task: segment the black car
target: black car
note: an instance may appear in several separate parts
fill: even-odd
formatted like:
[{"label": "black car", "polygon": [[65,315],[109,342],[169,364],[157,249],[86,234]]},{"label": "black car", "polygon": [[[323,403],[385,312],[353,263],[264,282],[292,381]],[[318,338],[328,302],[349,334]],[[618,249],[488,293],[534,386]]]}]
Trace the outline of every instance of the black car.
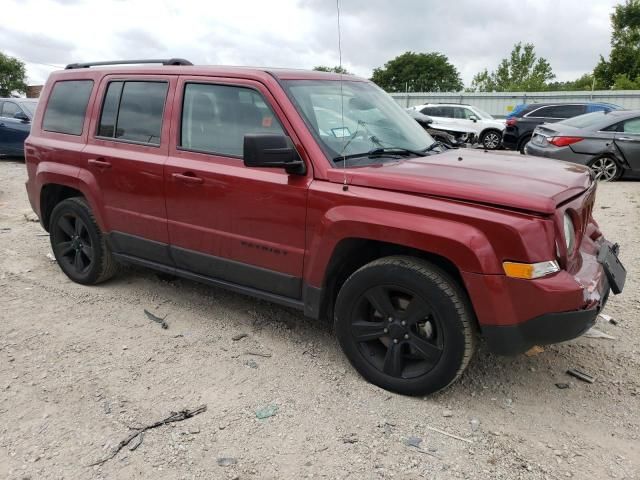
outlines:
[{"label": "black car", "polygon": [[542,103],[528,104],[523,107],[521,106],[511,115],[506,118],[506,127],[503,134],[502,143],[505,148],[519,151],[525,154],[525,146],[531,139],[534,129],[539,125],[543,123],[553,123],[587,113],[602,111],[608,112],[614,110],[619,110],[623,108],[613,104],[606,103],[584,102],[578,102],[574,103]]}]

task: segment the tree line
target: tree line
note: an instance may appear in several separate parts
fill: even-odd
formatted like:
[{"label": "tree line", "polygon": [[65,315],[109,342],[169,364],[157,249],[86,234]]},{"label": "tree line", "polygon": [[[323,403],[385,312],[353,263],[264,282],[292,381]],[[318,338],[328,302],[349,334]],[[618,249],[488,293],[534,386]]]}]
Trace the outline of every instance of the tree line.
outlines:
[{"label": "tree line", "polygon": [[[475,75],[466,91],[491,92],[518,91],[551,91],[602,90],[606,89],[621,90],[629,90],[640,89],[640,0],[625,0],[624,4],[617,5],[611,17],[612,29],[611,43],[612,49],[608,59],[601,56],[593,71],[585,74],[573,81],[554,81],[556,77],[548,60],[536,55],[534,45],[530,43],[516,43],[509,56],[503,59],[493,71],[485,69]],[[464,86],[458,70],[445,55],[436,52],[428,53],[419,53],[408,51],[385,63],[383,67],[375,68],[371,80],[388,92],[446,92],[463,90]],[[314,69],[342,73],[349,73],[341,67],[327,67],[321,66]]]}]

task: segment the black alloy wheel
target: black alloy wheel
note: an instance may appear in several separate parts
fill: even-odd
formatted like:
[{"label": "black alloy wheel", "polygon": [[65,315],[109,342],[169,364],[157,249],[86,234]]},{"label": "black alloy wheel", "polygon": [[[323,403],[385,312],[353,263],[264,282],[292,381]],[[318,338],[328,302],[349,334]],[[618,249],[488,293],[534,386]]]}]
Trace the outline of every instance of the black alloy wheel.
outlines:
[{"label": "black alloy wheel", "polygon": [[61,201],[52,211],[49,222],[50,240],[54,255],[60,267],[67,276],[75,282],[83,284],[97,284],[110,278],[117,272],[117,264],[112,257],[106,238],[102,233],[85,199],[81,197],[73,197]]},{"label": "black alloy wheel", "polygon": [[408,395],[421,395],[434,392],[446,387],[460,376],[469,362],[475,348],[476,336],[471,307],[465,293],[451,276],[438,267],[418,258],[403,256],[392,256],[378,259],[360,268],[347,279],[339,291],[335,307],[335,328],[340,345],[353,366],[365,379],[385,389]]}]

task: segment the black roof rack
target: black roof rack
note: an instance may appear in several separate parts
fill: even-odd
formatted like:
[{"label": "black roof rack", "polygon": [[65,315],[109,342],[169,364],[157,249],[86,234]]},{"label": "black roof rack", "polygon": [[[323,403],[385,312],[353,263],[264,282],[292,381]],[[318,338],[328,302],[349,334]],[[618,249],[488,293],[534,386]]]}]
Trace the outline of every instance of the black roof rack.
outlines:
[{"label": "black roof rack", "polygon": [[189,66],[193,65],[190,61],[179,58],[171,58],[169,59],[152,59],[130,60],[112,61],[94,62],[78,63],[68,64],[64,69],[74,69],[87,68],[95,66],[125,65],[140,64],[157,64],[177,66]]}]

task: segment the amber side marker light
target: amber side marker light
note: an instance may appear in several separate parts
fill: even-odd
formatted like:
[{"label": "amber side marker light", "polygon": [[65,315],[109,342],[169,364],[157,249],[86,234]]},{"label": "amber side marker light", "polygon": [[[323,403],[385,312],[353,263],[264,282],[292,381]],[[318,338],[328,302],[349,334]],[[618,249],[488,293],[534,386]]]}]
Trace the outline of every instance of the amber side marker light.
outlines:
[{"label": "amber side marker light", "polygon": [[552,261],[548,261],[531,264],[526,263],[508,262],[503,262],[503,268],[506,275],[513,278],[526,279],[534,279],[546,276],[558,272],[560,268],[556,260]]}]

